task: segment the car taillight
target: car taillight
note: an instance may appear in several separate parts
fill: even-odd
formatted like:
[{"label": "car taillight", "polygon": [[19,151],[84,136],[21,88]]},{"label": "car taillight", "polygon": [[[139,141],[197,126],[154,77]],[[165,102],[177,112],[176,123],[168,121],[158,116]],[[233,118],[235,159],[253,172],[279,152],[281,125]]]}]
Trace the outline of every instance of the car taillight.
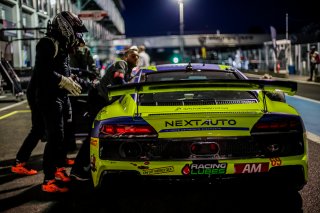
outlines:
[{"label": "car taillight", "polygon": [[121,136],[127,137],[129,136],[138,137],[156,137],[157,135],[157,133],[152,126],[148,125],[142,125],[144,126],[138,125],[122,125],[104,124],[100,129],[100,133],[104,134],[105,135],[122,137]]},{"label": "car taillight", "polygon": [[299,116],[291,115],[267,114],[269,115],[264,115],[254,126],[251,131],[252,133],[259,132],[283,132],[296,131],[300,131],[300,132],[304,131],[304,127],[301,119]]},{"label": "car taillight", "polygon": [[302,154],[304,151],[304,136],[303,132],[305,131],[303,122],[299,116],[295,115],[274,114],[266,114],[260,118],[254,126],[251,131],[251,135],[253,136],[253,140],[257,143],[261,150],[261,153],[267,157],[276,157],[298,155]]}]

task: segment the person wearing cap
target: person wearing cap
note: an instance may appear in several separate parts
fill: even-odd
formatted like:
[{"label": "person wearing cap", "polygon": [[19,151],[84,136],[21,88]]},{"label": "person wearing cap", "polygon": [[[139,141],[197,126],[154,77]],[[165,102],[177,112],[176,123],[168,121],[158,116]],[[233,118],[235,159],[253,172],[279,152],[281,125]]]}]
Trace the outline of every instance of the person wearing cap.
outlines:
[{"label": "person wearing cap", "polygon": [[315,76],[315,80],[316,82],[316,78],[318,74],[318,69],[317,64],[319,64],[320,62],[319,53],[320,52],[316,51],[316,46],[314,45],[312,46],[311,47],[311,51],[309,52],[310,64],[310,78],[306,80],[308,81],[312,81],[313,79],[314,74]]},{"label": "person wearing cap", "polygon": [[43,119],[45,129],[47,138],[47,142],[45,146],[43,157],[43,164],[44,180],[42,186],[42,191],[51,193],[54,192],[59,192],[61,193],[69,191],[66,183],[70,181],[70,177],[68,176],[64,167],[65,163],[65,145],[68,138],[65,132],[65,125],[71,122],[71,118],[72,110],[68,94],[76,95],[80,95],[82,87],[72,78],[69,65],[69,54],[75,52],[82,38],[82,33],[87,32],[86,28],[78,16],[71,12],[67,11],[62,11],[53,18],[52,23],[48,25],[48,30],[46,36],[40,39],[36,46],[36,51],[35,64],[31,78],[34,86],[35,103]]}]

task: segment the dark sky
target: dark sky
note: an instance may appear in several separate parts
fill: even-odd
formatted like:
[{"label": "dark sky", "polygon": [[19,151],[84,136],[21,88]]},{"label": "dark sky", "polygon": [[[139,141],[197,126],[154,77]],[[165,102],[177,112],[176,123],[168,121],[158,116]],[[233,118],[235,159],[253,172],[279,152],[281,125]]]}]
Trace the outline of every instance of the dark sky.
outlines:
[{"label": "dark sky", "polygon": [[[186,34],[214,33],[219,30],[221,34],[244,33],[251,33],[255,32],[270,33],[270,26],[274,26],[278,33],[285,33],[286,25],[286,14],[288,12],[289,34],[301,31],[302,27],[313,22],[319,23],[320,11],[313,0],[307,0],[305,1],[297,0],[205,0],[184,0],[184,21],[185,25],[184,30]],[[179,9],[177,0],[123,0],[126,9],[122,12],[125,22],[125,28],[127,37],[167,35],[174,35],[179,34]]]}]

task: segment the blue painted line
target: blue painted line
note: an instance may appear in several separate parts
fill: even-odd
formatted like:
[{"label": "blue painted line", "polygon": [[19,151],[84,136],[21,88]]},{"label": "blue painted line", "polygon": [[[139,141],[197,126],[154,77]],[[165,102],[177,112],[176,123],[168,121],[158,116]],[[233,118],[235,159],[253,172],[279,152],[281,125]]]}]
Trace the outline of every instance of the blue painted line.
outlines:
[{"label": "blue painted line", "polygon": [[287,103],[294,107],[300,114],[304,122],[307,131],[308,131],[316,135],[320,136],[320,127],[319,123],[320,117],[320,102],[312,100],[311,100],[297,96],[286,96]]}]

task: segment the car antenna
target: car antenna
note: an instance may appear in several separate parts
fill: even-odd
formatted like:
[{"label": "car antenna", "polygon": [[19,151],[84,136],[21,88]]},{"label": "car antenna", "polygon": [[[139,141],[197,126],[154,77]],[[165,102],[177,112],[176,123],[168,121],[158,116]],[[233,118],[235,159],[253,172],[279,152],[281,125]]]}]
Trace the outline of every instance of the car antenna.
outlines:
[{"label": "car antenna", "polygon": [[186,67],[186,71],[192,71],[193,69],[193,68],[191,64],[191,63],[190,61]]}]

